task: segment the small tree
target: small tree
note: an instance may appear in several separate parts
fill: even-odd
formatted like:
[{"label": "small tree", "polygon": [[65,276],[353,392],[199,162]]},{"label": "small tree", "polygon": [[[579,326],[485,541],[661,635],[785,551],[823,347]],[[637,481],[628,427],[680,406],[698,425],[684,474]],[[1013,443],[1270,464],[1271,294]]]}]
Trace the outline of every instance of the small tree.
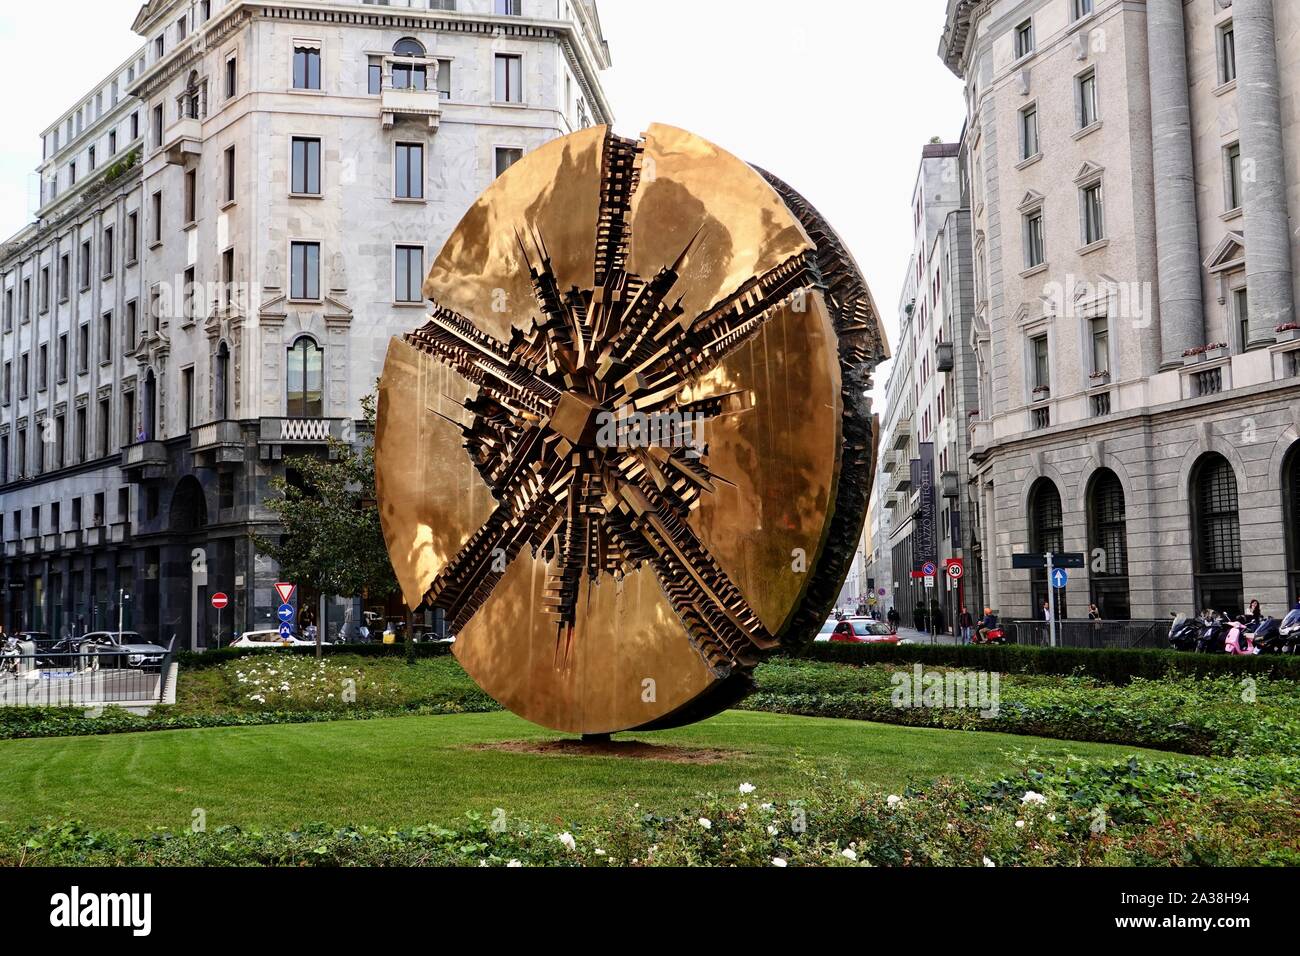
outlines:
[{"label": "small tree", "polygon": [[[356,444],[329,438],[330,457],[299,456],[286,459],[286,472],[295,471],[302,480],[295,483],[280,475],[270,481],[275,494],[265,504],[277,516],[283,530],[278,540],[256,536],[258,550],[277,561],[283,578],[330,595],[385,598],[399,589],[384,541],[376,497],[373,435],[376,417],[376,398],[372,394],[362,400],[366,432]],[[318,656],[322,633],[318,626]]]}]

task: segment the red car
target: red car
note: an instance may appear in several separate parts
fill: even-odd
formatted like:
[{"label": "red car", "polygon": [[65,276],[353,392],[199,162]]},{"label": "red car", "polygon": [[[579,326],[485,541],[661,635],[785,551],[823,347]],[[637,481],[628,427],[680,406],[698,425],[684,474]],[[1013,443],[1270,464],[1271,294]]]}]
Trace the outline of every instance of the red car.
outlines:
[{"label": "red car", "polygon": [[833,631],[830,638],[831,642],[865,644],[899,644],[899,636],[890,633],[887,625],[869,618],[850,618],[839,623]]}]

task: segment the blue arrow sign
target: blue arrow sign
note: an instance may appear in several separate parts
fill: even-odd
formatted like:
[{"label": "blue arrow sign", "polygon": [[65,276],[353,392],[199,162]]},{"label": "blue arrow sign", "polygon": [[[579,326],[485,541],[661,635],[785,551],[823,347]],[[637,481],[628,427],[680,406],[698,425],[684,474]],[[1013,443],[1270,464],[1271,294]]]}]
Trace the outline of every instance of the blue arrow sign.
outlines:
[{"label": "blue arrow sign", "polygon": [[287,624],[293,621],[296,615],[296,611],[292,605],[284,604],[279,607],[278,612],[278,616],[280,621]]},{"label": "blue arrow sign", "polygon": [[290,624],[285,623],[280,625],[279,630],[279,636],[283,639],[287,640],[293,638],[293,630]]},{"label": "blue arrow sign", "polygon": [[1053,570],[1052,578],[1052,582],[1055,588],[1059,589],[1063,589],[1067,586],[1069,577],[1067,573],[1064,569],[1057,568]]}]

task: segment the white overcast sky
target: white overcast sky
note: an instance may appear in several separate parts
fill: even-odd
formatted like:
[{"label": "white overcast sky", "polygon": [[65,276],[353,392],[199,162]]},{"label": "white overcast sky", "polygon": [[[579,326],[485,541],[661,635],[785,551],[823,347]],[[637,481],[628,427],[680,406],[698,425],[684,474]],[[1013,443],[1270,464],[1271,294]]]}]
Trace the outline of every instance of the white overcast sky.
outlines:
[{"label": "white overcast sky", "polygon": [[[689,129],[783,178],[815,204],[846,240],[862,267],[894,341],[897,304],[912,245],[911,195],[922,146],[936,135],[950,142],[959,136],[964,112],[960,84],[936,57],[945,0],[882,3],[878,0],[679,0],[600,0],[601,16],[615,65],[603,78],[622,133],[633,136],[656,120]],[[0,238],[10,236],[30,220],[36,193],[35,168],[41,159],[38,133],[142,43],[130,30],[140,0],[70,0],[50,5],[4,0],[0,5],[0,88],[10,92],[0,109],[5,135],[0,144]]]}]

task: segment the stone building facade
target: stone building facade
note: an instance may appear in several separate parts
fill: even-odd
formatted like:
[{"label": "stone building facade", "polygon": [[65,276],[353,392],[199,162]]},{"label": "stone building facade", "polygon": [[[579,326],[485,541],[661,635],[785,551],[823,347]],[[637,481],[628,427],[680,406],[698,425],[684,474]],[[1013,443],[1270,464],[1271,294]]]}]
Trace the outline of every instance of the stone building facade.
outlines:
[{"label": "stone building facade", "polygon": [[1014,552],[1086,552],[1088,568],[1073,572],[1064,597],[1067,616],[1081,618],[1095,601],[1106,618],[1155,619],[1204,605],[1235,613],[1252,597],[1276,615],[1300,596],[1300,454],[1300,341],[1295,330],[1296,254],[1291,238],[1300,192],[1300,126],[1283,107],[1300,85],[1300,6],[1264,0],[949,0],[939,56],[965,83],[968,114],[965,149],[971,185],[978,412],[970,424],[982,585],[1004,618],[1028,618],[1047,595],[1044,575],[1011,568]]},{"label": "stone building facade", "polygon": [[[969,340],[973,298],[970,253],[970,213],[960,143],[933,143],[924,147],[912,198],[914,246],[899,305],[900,335],[887,386],[887,405],[877,481],[876,515],[871,519],[880,539],[874,545],[876,578],[886,590],[885,605],[897,608],[906,627],[920,625],[915,608],[937,606],[950,624],[966,597],[966,584],[959,586],[942,572],[950,561],[969,563],[969,523],[974,509],[967,497],[969,466],[967,420],[972,397]],[[928,493],[932,504],[935,573],[928,582],[915,576],[926,557],[918,544],[917,528],[927,513],[922,498]],[[931,484],[928,492],[919,478],[922,457],[932,463]]]},{"label": "stone building facade", "polygon": [[[374,391],[388,341],[422,322],[421,281],[443,241],[491,179],[526,152],[580,127],[613,120],[598,76],[610,63],[594,0],[277,0],[149,0],[132,26],[145,44],[45,131],[39,219],[0,247],[4,326],[0,338],[0,512],[4,513],[0,623],[59,634],[126,623],[148,637],[205,647],[216,632],[210,594],[228,592],[223,632],[275,626],[277,570],[252,539],[274,527],[263,502],[288,456],[325,453],[326,438],[356,438],[362,398]],[[333,633],[353,607],[349,596],[302,594],[298,602]]]}]

